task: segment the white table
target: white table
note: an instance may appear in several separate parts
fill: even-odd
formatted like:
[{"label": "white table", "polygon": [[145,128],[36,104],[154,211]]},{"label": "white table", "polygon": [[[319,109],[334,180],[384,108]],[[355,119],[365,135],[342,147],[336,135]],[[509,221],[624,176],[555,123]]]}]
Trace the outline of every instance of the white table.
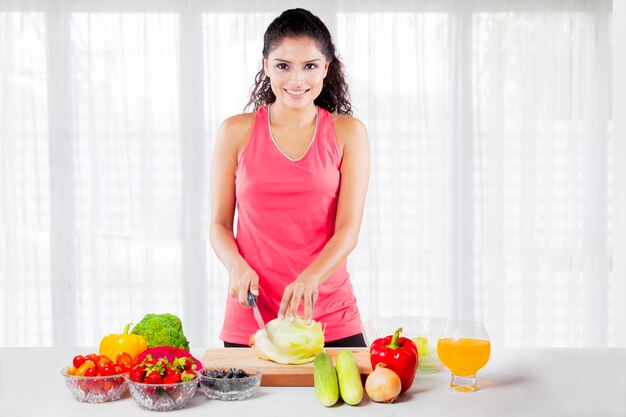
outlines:
[{"label": "white table", "polygon": [[[327,409],[319,404],[312,387],[262,387],[256,396],[243,401],[225,402],[207,399],[199,390],[186,408],[171,413],[176,415],[197,416],[236,416],[240,415],[301,417],[308,416],[499,416],[590,416],[597,417],[626,416],[626,348],[590,349],[577,348],[525,349],[494,349],[490,361],[479,374],[480,391],[472,393],[456,393],[449,389],[449,372],[444,370],[436,374],[418,375],[411,389],[393,404],[381,404],[370,402],[366,396],[361,404],[355,408],[344,403]],[[66,387],[60,371],[77,353],[85,354],[95,351],[81,348],[0,348],[0,417],[33,416],[113,416],[117,417],[156,414],[141,409],[127,393],[120,401],[98,404],[76,402]],[[192,349],[192,353],[201,357],[204,349]]]}]

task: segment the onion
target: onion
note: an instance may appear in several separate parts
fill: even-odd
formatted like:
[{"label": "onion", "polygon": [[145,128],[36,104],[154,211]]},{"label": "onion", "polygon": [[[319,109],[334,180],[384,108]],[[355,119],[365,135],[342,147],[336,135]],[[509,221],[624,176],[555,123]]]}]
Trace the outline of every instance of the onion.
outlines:
[{"label": "onion", "polygon": [[385,367],[385,363],[378,363],[375,369],[367,378],[365,385],[365,390],[370,399],[375,402],[379,402],[390,403],[396,400],[401,391],[401,381],[398,375],[393,371]]}]

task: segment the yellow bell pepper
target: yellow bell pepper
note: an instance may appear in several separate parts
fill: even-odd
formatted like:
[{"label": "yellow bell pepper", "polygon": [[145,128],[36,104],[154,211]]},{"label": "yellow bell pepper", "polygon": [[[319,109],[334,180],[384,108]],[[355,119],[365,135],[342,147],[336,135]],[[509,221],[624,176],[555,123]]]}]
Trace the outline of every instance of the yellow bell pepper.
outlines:
[{"label": "yellow bell pepper", "polygon": [[128,333],[132,322],[126,325],[123,334],[110,334],[102,339],[99,350],[100,355],[107,356],[111,361],[115,362],[118,354],[122,352],[128,353],[131,357],[134,363],[137,361],[139,354],[147,349],[147,341],[143,336]]}]

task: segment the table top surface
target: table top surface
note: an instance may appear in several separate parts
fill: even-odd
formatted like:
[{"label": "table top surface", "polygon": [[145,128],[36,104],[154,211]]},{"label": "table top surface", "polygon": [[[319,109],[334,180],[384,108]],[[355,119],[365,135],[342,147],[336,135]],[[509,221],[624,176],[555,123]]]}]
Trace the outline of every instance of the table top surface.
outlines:
[{"label": "table top surface", "polygon": [[[190,416],[225,415],[252,413],[258,416],[292,416],[304,413],[308,416],[352,415],[403,416],[409,415],[466,416],[474,415],[487,416],[626,416],[626,348],[500,348],[492,348],[491,360],[478,374],[480,390],[472,393],[456,393],[449,388],[450,374],[446,369],[434,374],[418,374],[411,389],[392,404],[382,404],[371,402],[366,395],[359,406],[350,406],[343,403],[327,408],[318,403],[313,387],[262,387],[254,397],[241,401],[228,402],[208,399],[198,390],[186,408],[171,413]],[[75,400],[66,386],[60,372],[76,354],[86,354],[96,351],[83,348],[0,348],[0,416],[44,416],[49,415],[78,416],[127,416],[151,412],[142,410],[127,393],[118,401],[98,404],[82,403]],[[192,354],[201,358],[206,349],[192,349]]]}]

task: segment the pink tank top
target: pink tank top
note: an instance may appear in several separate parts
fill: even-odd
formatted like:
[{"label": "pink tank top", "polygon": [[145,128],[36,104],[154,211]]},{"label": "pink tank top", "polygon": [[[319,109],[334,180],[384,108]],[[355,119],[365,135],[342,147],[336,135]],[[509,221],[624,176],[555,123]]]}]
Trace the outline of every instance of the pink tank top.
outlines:
[{"label": "pink tank top", "polygon": [[[341,160],[331,116],[325,109],[318,108],[314,137],[306,153],[299,160],[293,160],[283,154],[272,138],[269,126],[269,112],[266,106],[257,111],[251,135],[236,170],[236,187],[237,215],[236,240],[240,254],[259,275],[258,307],[265,322],[276,319],[284,288],[296,279],[303,270],[311,264],[334,234],[340,179]],[[345,262],[318,288],[319,294],[312,317],[325,325],[325,341],[331,341],[361,333],[360,318]],[[225,319],[220,338],[230,343],[248,344],[249,339],[258,329],[251,310],[240,306],[236,299],[227,296]],[[300,305],[300,315],[304,306]]]}]

